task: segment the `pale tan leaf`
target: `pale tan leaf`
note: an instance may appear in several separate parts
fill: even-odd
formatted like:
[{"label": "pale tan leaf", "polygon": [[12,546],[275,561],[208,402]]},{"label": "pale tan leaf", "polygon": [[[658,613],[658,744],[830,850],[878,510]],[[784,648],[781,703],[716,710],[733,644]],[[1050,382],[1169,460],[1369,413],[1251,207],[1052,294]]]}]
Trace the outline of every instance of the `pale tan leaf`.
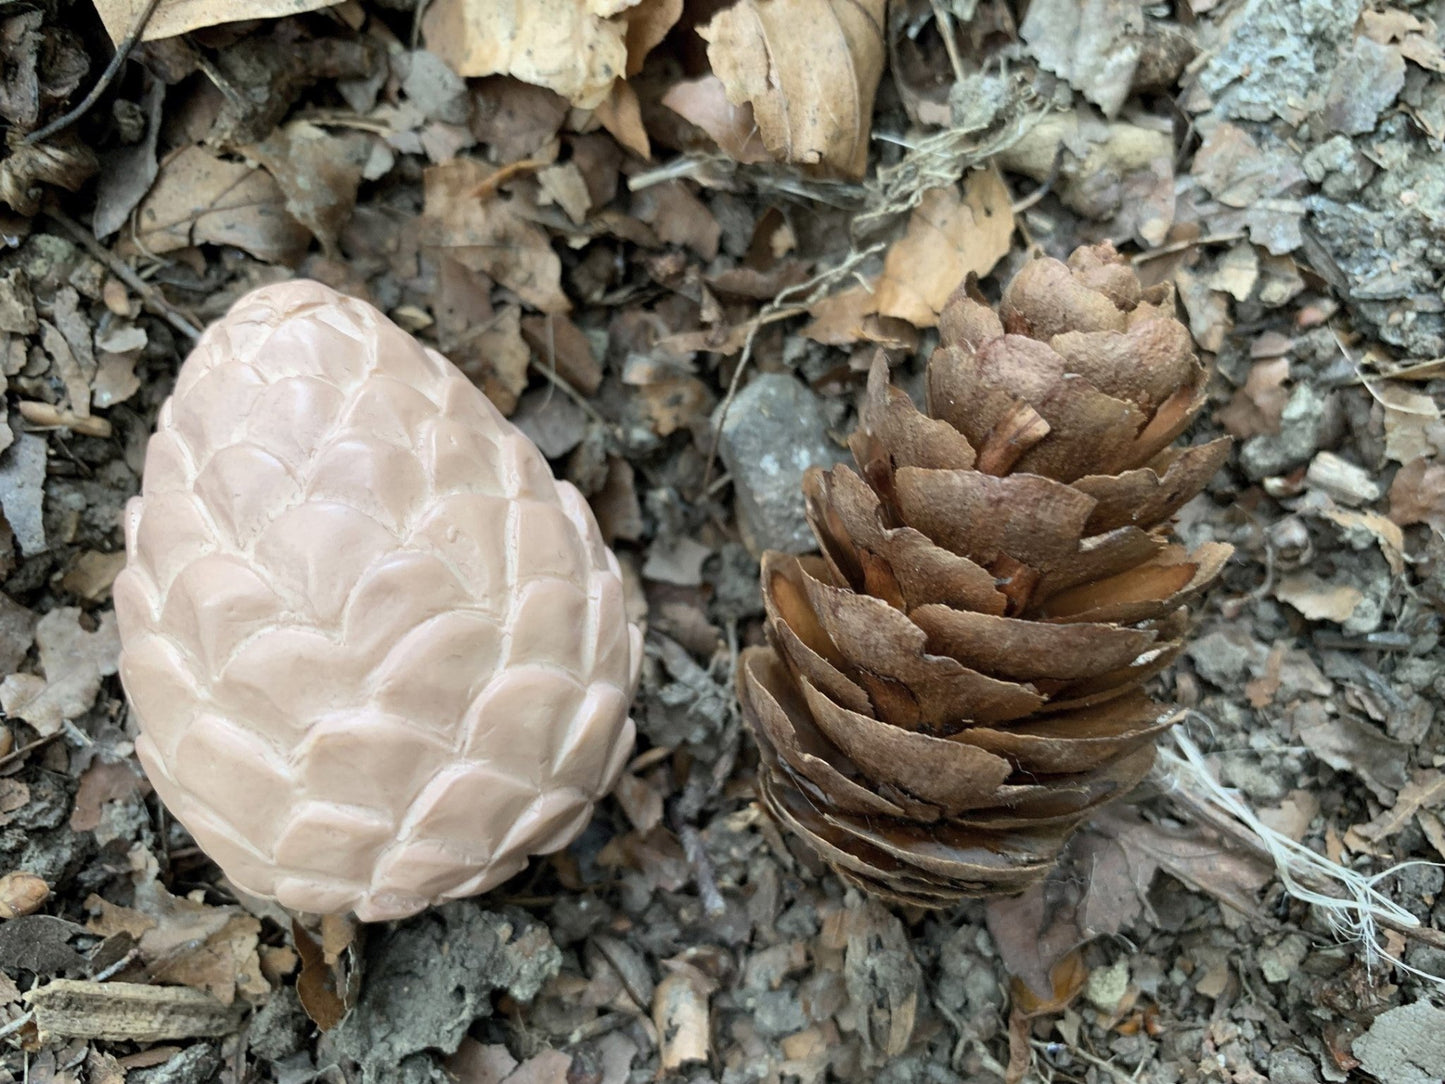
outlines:
[{"label": "pale tan leaf", "polygon": [[[147,41],[171,37],[207,27],[235,21],[268,18],[280,18],[332,6],[340,0],[162,0],[146,24],[142,39]],[[146,5],[146,0],[95,0],[95,7],[113,43],[119,44],[136,24]]]},{"label": "pale tan leaf", "polygon": [[623,13],[623,19],[626,24],[627,76],[632,76],[640,73],[646,56],[662,41],[680,18],[684,7],[684,0],[641,0]]},{"label": "pale tan leaf", "polygon": [[903,319],[919,327],[937,326],[939,315],[952,292],[969,273],[985,276],[1008,251],[1014,226],[1009,190],[994,170],[983,170],[968,175],[961,193],[957,186],[929,189],[911,215],[905,235],[889,248],[874,299],[880,315]]},{"label": "pale tan leaf", "polygon": [[[651,0],[433,0],[422,21],[427,48],[442,57],[454,71],[465,77],[508,74],[528,83],[552,89],[580,108],[593,109],[605,102],[616,79],[625,76],[629,66],[629,32],[639,51],[649,47],[666,15],[667,4]],[[637,8],[637,24],[630,28],[629,16]]]},{"label": "pale tan leaf", "polygon": [[613,86],[608,96],[595,110],[596,119],[622,146],[645,159],[651,159],[651,146],[643,121],[640,102],[632,85],[619,79]]},{"label": "pale tan leaf", "polygon": [[736,105],[751,103],[762,141],[775,158],[799,164],[820,166],[857,178],[865,171],[873,102],[885,60],[883,29],[886,0],[742,0],[717,14],[699,33],[708,43],[707,53],[713,71],[726,87],[728,100]]}]

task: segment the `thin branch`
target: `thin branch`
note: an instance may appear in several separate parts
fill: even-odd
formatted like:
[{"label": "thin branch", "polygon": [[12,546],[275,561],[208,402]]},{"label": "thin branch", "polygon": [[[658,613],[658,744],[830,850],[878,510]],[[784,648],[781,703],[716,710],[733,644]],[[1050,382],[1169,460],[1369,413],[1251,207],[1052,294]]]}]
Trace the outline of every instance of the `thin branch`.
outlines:
[{"label": "thin branch", "polygon": [[60,209],[52,206],[46,209],[45,214],[84,248],[93,257],[106,265],[111,272],[137,292],[146,308],[192,341],[200,337],[201,331],[189,318],[167,300],[156,287],[142,279],[137,272],[97,240],[91,232]]},{"label": "thin branch", "polygon": [[71,110],[43,127],[28,134],[22,141],[22,145],[30,145],[41,141],[65,129],[90,110],[113,81],[134,47],[139,42],[147,24],[158,6],[160,0],[148,0],[146,5],[125,37],[118,47],[100,78],[83,100]]}]

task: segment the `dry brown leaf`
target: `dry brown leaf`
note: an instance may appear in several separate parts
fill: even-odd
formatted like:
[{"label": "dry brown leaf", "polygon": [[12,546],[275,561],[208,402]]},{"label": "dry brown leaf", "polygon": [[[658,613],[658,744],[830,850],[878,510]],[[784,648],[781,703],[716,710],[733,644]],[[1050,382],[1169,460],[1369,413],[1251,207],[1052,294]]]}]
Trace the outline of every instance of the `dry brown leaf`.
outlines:
[{"label": "dry brown leaf", "polygon": [[101,824],[103,808],[106,802],[123,799],[137,792],[149,793],[150,787],[141,774],[137,764],[132,758],[111,763],[96,761],[82,775],[69,820],[69,827],[75,832],[92,831]]},{"label": "dry brown leaf", "polygon": [[1408,463],[1398,471],[1389,491],[1390,510],[1389,517],[1395,523],[1403,526],[1418,523],[1426,523],[1437,533],[1445,536],[1445,464],[1433,463],[1421,458]]},{"label": "dry brown leaf", "polygon": [[594,115],[598,121],[622,146],[645,159],[651,159],[651,145],[643,121],[640,102],[636,92],[630,83],[618,79],[614,84],[608,97],[597,108]]},{"label": "dry brown leaf", "polygon": [[370,156],[374,137],[355,131],[333,134],[306,121],[296,121],[274,131],[264,142],[249,147],[246,152],[266,168],[285,194],[286,210],[320,241],[327,255],[338,256],[337,236],[349,220],[354,207],[364,168]]},{"label": "dry brown leaf", "polygon": [[133,245],[146,252],[157,255],[203,243],[234,246],[270,263],[295,264],[304,253],[309,244],[310,233],[286,211],[286,197],[277,182],[264,171],[244,163],[222,160],[200,146],[189,146],[165,159],[154,185],[137,210]]},{"label": "dry brown leaf", "polygon": [[986,910],[987,927],[1011,980],[1015,999],[1027,999],[1034,1010],[1047,1003],[1056,989],[1062,994],[1068,982],[1054,982],[1055,978],[1064,979],[1072,970],[1071,959],[1078,959],[1080,946],[1093,935],[1080,928],[1078,904],[1052,898],[1058,893],[1051,880],[1036,885],[1020,896],[989,900]]},{"label": "dry brown leaf", "polygon": [[1445,775],[1434,769],[1417,769],[1412,773],[1410,781],[1399,792],[1393,807],[1385,810],[1369,822],[1351,827],[1346,833],[1345,842],[1355,851],[1368,851],[1373,849],[1362,843],[1387,843],[1421,810],[1438,810],[1445,801]]},{"label": "dry brown leaf", "polygon": [[659,240],[665,243],[688,247],[704,260],[710,261],[717,255],[722,232],[721,227],[708,208],[693,192],[684,180],[675,179],[647,187],[633,197],[633,211],[635,216],[653,228]]},{"label": "dry brown leaf", "polygon": [[763,141],[753,114],[752,106],[746,102],[736,105],[729,101],[726,87],[716,75],[708,74],[697,79],[682,81],[673,85],[663,97],[662,104],[705,132],[725,154],[744,164],[753,164],[770,161],[771,157]]},{"label": "dry brown leaf", "polygon": [[627,67],[626,75],[630,77],[638,74],[642,69],[646,56],[663,41],[682,15],[684,8],[684,0],[643,0],[627,8],[627,0],[613,1],[612,8],[625,8],[621,16],[626,24]]},{"label": "dry brown leaf", "polygon": [[170,894],[155,878],[158,867],[153,857],[138,846],[131,851],[132,877],[136,882],[133,907],[120,906],[93,895],[85,903],[92,916],[87,928],[107,938],[123,932],[135,940],[138,960],[147,979],[158,984],[180,984],[206,992],[223,1005],[230,1005],[240,996],[253,1002],[268,996],[270,988],[261,974],[258,951],[260,922],[237,906],[214,906]]},{"label": "dry brown leaf", "polygon": [[1254,362],[1243,386],[1235,392],[1229,404],[1215,415],[1229,433],[1240,439],[1262,434],[1279,433],[1282,413],[1290,394],[1285,385],[1289,377],[1289,357],[1282,356]]},{"label": "dry brown leaf", "polygon": [[518,295],[524,302],[544,312],[567,312],[571,305],[561,287],[561,263],[546,233],[525,217],[518,196],[480,195],[493,171],[483,163],[471,158],[461,158],[425,169],[422,241],[438,248],[464,266],[482,272]]},{"label": "dry brown leaf", "polygon": [[676,6],[673,0],[493,0],[435,0],[427,9],[422,24],[427,46],[463,77],[505,74],[555,91],[580,108],[595,109],[607,98],[616,79],[626,74],[669,29],[668,15]]},{"label": "dry brown leaf", "polygon": [[1424,457],[1431,457],[1445,451],[1445,424],[1439,406],[1430,394],[1412,389],[1399,382],[1384,382],[1370,388],[1374,397],[1384,409],[1384,422],[1386,454],[1390,459],[1403,464]]},{"label": "dry brown leaf", "polygon": [[[162,0],[146,24],[141,40],[148,41],[171,37],[207,27],[235,21],[269,18],[281,18],[335,5],[340,0]],[[95,6],[113,43],[119,44],[135,26],[146,5],[146,0],[95,0]]]},{"label": "dry brown leaf", "polygon": [[[1132,807],[1115,804],[1094,815],[1089,833],[1081,841],[1090,883],[1081,911],[1082,925],[1092,935],[1116,933],[1148,906],[1148,892],[1157,872],[1164,871],[1191,887],[1246,915],[1255,913],[1257,892],[1273,877],[1273,868],[1257,856],[1226,849],[1207,830],[1193,824],[1176,828],[1147,821]],[[1131,914],[1121,916],[1117,898],[1099,894],[1092,883],[1099,876],[1121,888],[1125,882],[1132,886]]]},{"label": "dry brown leaf", "polygon": [[799,164],[824,167],[852,177],[861,177],[866,167],[873,102],[885,60],[883,27],[887,0],[743,0],[717,14],[699,33],[708,43],[707,53],[713,71],[726,87],[728,101],[737,106],[750,102],[763,144],[775,158]]},{"label": "dry brown leaf", "polygon": [[1010,193],[995,169],[970,173],[960,193],[958,186],[929,189],[911,214],[905,235],[889,248],[875,294],[876,311],[883,316],[904,319],[920,328],[937,326],[939,314],[956,287],[970,273],[985,277],[1008,251],[1014,227]]},{"label": "dry brown leaf", "polygon": [[102,614],[97,630],[88,631],[80,625],[81,610],[73,607],[63,607],[51,611],[39,620],[35,634],[45,678],[23,674],[10,675],[0,685],[0,703],[8,715],[24,719],[43,736],[58,732],[66,723],[90,709],[100,688],[102,677],[116,672],[119,650],[119,639],[113,611]]}]

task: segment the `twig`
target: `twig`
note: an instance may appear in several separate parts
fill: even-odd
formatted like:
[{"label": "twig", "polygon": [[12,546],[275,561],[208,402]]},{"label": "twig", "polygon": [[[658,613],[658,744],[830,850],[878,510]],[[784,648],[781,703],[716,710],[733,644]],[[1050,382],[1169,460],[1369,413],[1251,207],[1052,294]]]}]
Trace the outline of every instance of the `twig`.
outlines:
[{"label": "twig", "polygon": [[953,19],[940,0],[930,0],[943,42],[957,81],[961,83],[966,80],[967,75],[954,38]]},{"label": "twig", "polygon": [[4,756],[0,756],[0,767],[4,767],[20,759],[31,751],[44,746],[62,736],[63,731],[57,731],[14,750]]},{"label": "twig", "polygon": [[201,331],[192,321],[166,299],[156,287],[146,281],[133,269],[111,251],[97,241],[91,232],[60,209],[52,206],[46,209],[45,214],[75,240],[93,257],[106,265],[111,272],[137,292],[146,308],[191,340],[199,339]]},{"label": "twig", "polygon": [[1245,238],[1246,234],[1242,232],[1206,235],[1197,238],[1182,240],[1134,255],[1130,261],[1135,265],[1173,254],[1194,247],[1217,244],[1231,243]]},{"label": "twig", "polygon": [[31,1010],[26,1012],[19,1017],[0,1028],[0,1038],[5,1038],[18,1031],[22,1028],[34,1018],[34,1011]]},{"label": "twig", "polygon": [[146,5],[117,49],[100,78],[83,100],[71,110],[43,127],[28,134],[22,141],[22,145],[31,145],[52,136],[72,124],[90,109],[113,81],[132,50],[139,41],[151,17],[158,6],[160,0],[148,0]]},{"label": "twig", "polygon": [[585,415],[608,431],[615,435],[618,431],[618,427],[606,418],[593,406],[589,400],[551,367],[543,363],[540,359],[532,358],[529,366],[539,373],[574,402]]},{"label": "twig", "polygon": [[[1068,1044],[1063,1047],[1072,1057],[1077,1057],[1095,1067],[1107,1072],[1123,1084],[1135,1084],[1138,1078],[1137,1074],[1131,1075],[1111,1063],[1085,1051],[1072,1044]],[[1037,1040],[1031,1040],[1031,1044],[1035,1050],[1045,1054],[1052,1053],[1053,1044],[1045,1041]]]}]

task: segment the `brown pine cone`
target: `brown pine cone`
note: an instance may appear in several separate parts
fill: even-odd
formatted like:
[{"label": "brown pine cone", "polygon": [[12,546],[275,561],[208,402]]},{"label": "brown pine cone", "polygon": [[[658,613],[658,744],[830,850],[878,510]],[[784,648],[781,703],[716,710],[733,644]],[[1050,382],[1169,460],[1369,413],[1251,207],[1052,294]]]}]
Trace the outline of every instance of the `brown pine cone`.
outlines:
[{"label": "brown pine cone", "polygon": [[1047,258],[1028,263],[1008,285],[996,312],[969,281],[955,294],[940,319],[941,343],[927,366],[927,414],[890,383],[885,362],[875,360],[852,449],[862,475],[842,464],[805,481],[809,517],[822,557],[764,556],[762,576],[770,647],[750,648],[738,669],[743,709],[761,748],[760,789],[765,805],[848,880],[885,899],[937,907],[967,896],[1017,893],[1047,873],[1067,836],[1089,811],[1131,789],[1152,765],[1155,740],[1177,713],[1140,689],[1178,655],[1188,626],[1187,603],[1210,585],[1232,550],[1210,543],[1191,553],[1171,540],[1170,517],[1202,488],[1227,455],[1228,439],[1188,448],[1169,447],[1203,405],[1205,377],[1167,284],[1144,289],[1127,262],[1108,244],[1078,249],[1066,264]]}]

